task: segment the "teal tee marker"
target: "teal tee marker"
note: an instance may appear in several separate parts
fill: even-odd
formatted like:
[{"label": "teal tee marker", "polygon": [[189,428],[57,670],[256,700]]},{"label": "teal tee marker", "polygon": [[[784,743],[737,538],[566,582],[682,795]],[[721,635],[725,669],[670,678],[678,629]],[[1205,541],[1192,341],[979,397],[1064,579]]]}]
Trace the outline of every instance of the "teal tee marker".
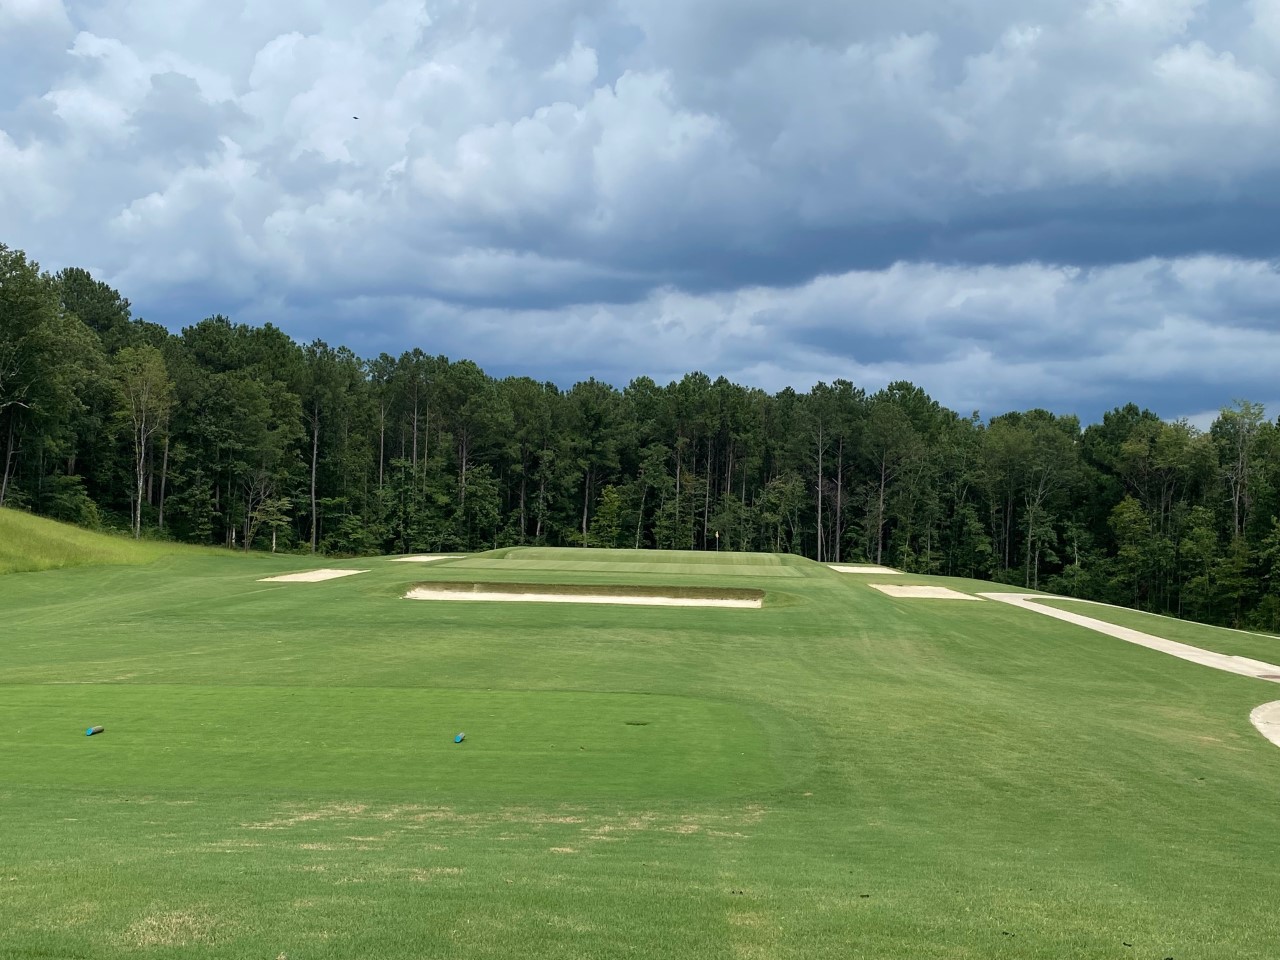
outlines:
[{"label": "teal tee marker", "polygon": [[104,732],[104,726],[93,726],[86,729],[85,736],[91,736]]},{"label": "teal tee marker", "polygon": [[465,738],[465,733],[459,733],[455,736],[454,741],[456,743],[461,743]]}]

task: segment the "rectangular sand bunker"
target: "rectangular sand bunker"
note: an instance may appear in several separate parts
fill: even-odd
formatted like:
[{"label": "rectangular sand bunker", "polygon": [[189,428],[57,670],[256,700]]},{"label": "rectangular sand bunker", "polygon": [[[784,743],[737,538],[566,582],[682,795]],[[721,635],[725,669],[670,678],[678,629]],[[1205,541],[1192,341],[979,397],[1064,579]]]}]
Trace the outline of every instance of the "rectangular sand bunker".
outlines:
[{"label": "rectangular sand bunker", "polygon": [[874,589],[893,597],[912,599],[941,599],[981,601],[980,597],[966,594],[944,587],[922,585],[868,584]]},{"label": "rectangular sand bunker", "polygon": [[878,565],[857,565],[827,564],[831,569],[839,573],[860,574],[902,575],[900,571],[887,567]]},{"label": "rectangular sand bunker", "polygon": [[414,555],[407,556],[388,558],[393,562],[426,563],[458,557],[463,555]]},{"label": "rectangular sand bunker", "polygon": [[758,609],[763,605],[761,599],[709,598],[686,598],[652,595],[600,595],[556,593],[487,592],[483,591],[416,588],[405,594],[405,599],[424,600],[503,602],[569,603],[701,607],[720,607]]},{"label": "rectangular sand bunker", "polygon": [[337,569],[320,569],[259,579],[259,582],[319,582],[367,572],[367,570]]}]

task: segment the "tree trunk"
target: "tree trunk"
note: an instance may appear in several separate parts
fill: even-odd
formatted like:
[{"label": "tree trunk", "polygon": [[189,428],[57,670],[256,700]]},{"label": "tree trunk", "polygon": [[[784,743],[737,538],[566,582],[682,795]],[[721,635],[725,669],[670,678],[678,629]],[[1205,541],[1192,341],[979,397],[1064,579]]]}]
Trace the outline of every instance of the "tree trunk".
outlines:
[{"label": "tree trunk", "polygon": [[707,440],[706,480],[704,487],[704,513],[703,526],[702,549],[707,549],[709,524],[709,510],[712,476],[712,450],[711,439]]},{"label": "tree trunk", "polygon": [[134,509],[134,539],[140,539],[141,523],[141,509],[144,491],[144,471],[145,463],[141,457],[136,465],[137,470]]},{"label": "tree trunk", "polygon": [[467,490],[466,477],[469,466],[469,440],[464,429],[460,434],[459,445],[460,483],[460,503],[464,508]]},{"label": "tree trunk", "polygon": [[419,403],[415,387],[414,406],[412,424],[412,460],[415,472],[418,468],[418,446],[419,424]]},{"label": "tree trunk", "polygon": [[12,414],[10,418],[6,453],[0,483],[0,507],[4,504],[7,494],[15,451],[15,423]]},{"label": "tree trunk", "polygon": [[543,507],[545,503],[545,496],[546,480],[545,469],[540,471],[539,481],[538,502],[539,507],[536,520],[534,537],[536,541],[540,541],[542,536],[543,516]]},{"label": "tree trunk", "polygon": [[310,485],[311,527],[310,536],[310,551],[313,555],[317,549],[317,521],[318,517],[316,492],[317,482],[319,414],[318,405],[313,405],[312,424],[312,447]]},{"label": "tree trunk", "polygon": [[1024,586],[1029,588],[1031,584],[1031,557],[1033,546],[1033,526],[1035,514],[1035,508],[1028,506],[1027,531],[1028,529],[1025,554],[1024,579]]},{"label": "tree trunk", "polygon": [[823,487],[824,465],[823,457],[824,449],[824,437],[821,429],[819,429],[818,437],[817,488],[817,559],[819,563],[823,562]]},{"label": "tree trunk", "polygon": [[427,481],[429,453],[429,431],[430,409],[429,404],[422,414],[422,426],[423,438],[420,488],[424,496],[427,489]]},{"label": "tree trunk", "polygon": [[679,446],[677,443],[676,455],[677,465],[675,484],[675,492],[674,513],[675,519],[673,537],[673,547],[678,548],[680,541],[679,529],[680,523],[680,500],[681,478],[682,459],[680,455]]},{"label": "tree trunk", "polygon": [[[382,490],[384,483],[385,447],[386,407],[385,402],[380,405],[379,455],[378,490]],[[274,551],[274,531],[273,533],[273,553]]]},{"label": "tree trunk", "polygon": [[641,539],[643,526],[645,501],[647,496],[648,485],[646,482],[642,488],[642,496],[639,507],[635,541],[635,549],[640,549]]},{"label": "tree trunk", "polygon": [[877,505],[877,531],[876,564],[882,563],[883,535],[885,504],[887,480],[887,466],[882,458]]},{"label": "tree trunk", "polygon": [[521,537],[522,541],[526,538],[527,534],[526,498],[527,488],[527,462],[522,462],[519,501],[519,512]]},{"label": "tree trunk", "polygon": [[1003,553],[1003,571],[1008,572],[1010,564],[1013,520],[1014,507],[1012,493],[1006,500],[1005,510],[1002,519]]},{"label": "tree trunk", "polygon": [[588,514],[588,508],[590,499],[592,475],[592,471],[588,469],[584,478],[584,499],[581,530],[582,534],[582,546],[587,548]]},{"label": "tree trunk", "polygon": [[141,525],[141,513],[144,491],[147,450],[146,439],[147,439],[146,420],[144,415],[135,428],[136,445],[135,454],[136,480],[134,512],[134,533],[135,539],[140,539]]},{"label": "tree trunk", "polygon": [[834,538],[834,559],[837,564],[841,562],[842,523],[843,487],[843,437],[839,440],[836,491],[836,512]]},{"label": "tree trunk", "polygon": [[162,531],[164,527],[164,510],[166,494],[167,480],[167,469],[170,447],[170,438],[166,433],[162,463],[158,511],[158,526]]}]

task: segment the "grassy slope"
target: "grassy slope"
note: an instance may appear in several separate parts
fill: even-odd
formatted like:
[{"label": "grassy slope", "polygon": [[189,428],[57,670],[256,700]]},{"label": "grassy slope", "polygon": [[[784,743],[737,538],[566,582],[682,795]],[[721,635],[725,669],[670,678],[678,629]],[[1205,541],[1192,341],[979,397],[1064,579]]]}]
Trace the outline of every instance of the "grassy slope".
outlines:
[{"label": "grassy slope", "polygon": [[1252,658],[1280,665],[1280,637],[1207,625],[1120,607],[1046,597],[1041,602],[1053,607],[1144,632],[1226,654]]},{"label": "grassy slope", "polygon": [[164,556],[210,552],[199,548],[171,543],[135,540],[122,536],[95,532],[6,508],[0,508],[0,575],[90,565],[146,564]]},{"label": "grassy slope", "polygon": [[[1248,710],[1274,695],[1274,685],[1217,673],[1005,605],[895,600],[804,560],[769,558],[798,576],[758,580],[688,556],[669,563],[705,573],[624,573],[638,558],[567,551],[518,558],[581,564],[579,572],[486,569],[485,579],[764,587],[770,596],[763,611],[401,602],[396,597],[413,581],[474,579],[464,560],[419,566],[369,561],[372,573],[319,584],[258,584],[256,577],[300,568],[297,558],[182,557],[159,567],[90,568],[4,578],[0,604],[0,931],[0,957],[69,956],[315,957],[532,956],[943,958],[1268,958],[1280,936],[1271,892],[1280,842],[1273,828],[1280,753],[1248,726]],[[105,723],[104,737],[84,738],[88,723]]]}]

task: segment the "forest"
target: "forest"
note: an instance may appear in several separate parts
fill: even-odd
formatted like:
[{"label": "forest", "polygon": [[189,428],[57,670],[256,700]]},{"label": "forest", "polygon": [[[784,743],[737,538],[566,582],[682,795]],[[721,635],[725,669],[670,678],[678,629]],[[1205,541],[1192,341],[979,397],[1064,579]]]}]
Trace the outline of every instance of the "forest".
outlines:
[{"label": "forest", "polygon": [[590,378],[567,389],[521,376],[493,378],[470,360],[453,360],[419,349],[367,359],[319,340],[301,345],[271,323],[257,328],[212,315],[177,332],[134,317],[128,299],[80,268],[45,273],[19,249],[0,247],[0,504],[91,527],[236,549],[357,554],[486,549],[518,544],[791,552],[825,562],[870,560],[913,572],[982,578],[1225,625],[1280,631],[1280,430],[1259,404],[1235,400],[1205,432],[1128,404],[1083,427],[1078,418],[1037,409],[984,418],[949,411],[912,383],[897,382],[871,393],[845,380],[771,393],[693,371],[665,386],[641,376],[620,389]]}]

